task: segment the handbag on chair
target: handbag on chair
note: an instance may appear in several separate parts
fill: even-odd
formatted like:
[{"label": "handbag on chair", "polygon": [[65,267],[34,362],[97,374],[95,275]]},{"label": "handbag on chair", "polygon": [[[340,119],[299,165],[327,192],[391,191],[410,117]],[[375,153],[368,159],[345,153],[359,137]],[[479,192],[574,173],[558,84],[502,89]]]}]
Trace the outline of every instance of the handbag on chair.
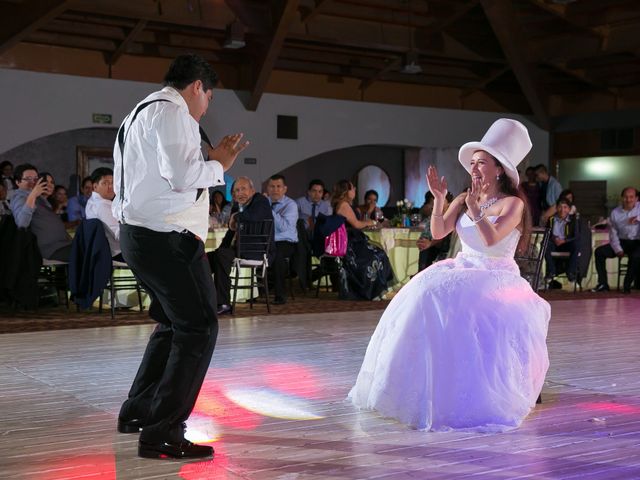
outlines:
[{"label": "handbag on chair", "polygon": [[347,234],[345,225],[343,224],[326,237],[325,238],[325,246],[324,250],[325,254],[336,257],[342,257],[346,254],[347,248]]}]

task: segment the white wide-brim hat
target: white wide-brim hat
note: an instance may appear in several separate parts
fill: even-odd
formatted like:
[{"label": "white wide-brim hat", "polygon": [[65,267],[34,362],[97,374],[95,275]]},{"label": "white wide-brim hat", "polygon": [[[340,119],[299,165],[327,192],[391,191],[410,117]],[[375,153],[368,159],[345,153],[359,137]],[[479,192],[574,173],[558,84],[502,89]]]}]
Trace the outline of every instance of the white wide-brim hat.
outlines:
[{"label": "white wide-brim hat", "polygon": [[479,150],[486,151],[500,162],[507,176],[512,180],[513,184],[517,187],[519,183],[519,175],[516,167],[525,157],[532,148],[532,144],[526,127],[521,123],[515,120],[502,118],[493,123],[480,142],[468,142],[459,149],[459,161],[467,171],[471,174],[471,160],[474,153]]}]

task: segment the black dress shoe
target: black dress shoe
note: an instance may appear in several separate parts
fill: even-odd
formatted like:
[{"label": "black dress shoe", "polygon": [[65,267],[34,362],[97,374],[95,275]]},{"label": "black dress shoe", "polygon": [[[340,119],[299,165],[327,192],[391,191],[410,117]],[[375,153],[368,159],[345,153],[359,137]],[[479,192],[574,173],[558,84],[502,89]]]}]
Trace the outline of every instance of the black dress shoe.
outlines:
[{"label": "black dress shoe", "polygon": [[590,291],[595,292],[599,292],[608,291],[610,290],[608,285],[606,284],[598,284],[598,285]]},{"label": "black dress shoe", "polygon": [[146,443],[139,440],[138,449],[138,456],[145,458],[175,458],[179,459],[184,458],[195,458],[208,457],[213,455],[214,451],[212,447],[204,445],[199,445],[192,443],[187,440],[182,440],[181,442],[175,443],[162,442],[160,443]]},{"label": "black dress shoe", "polygon": [[282,297],[275,297],[273,301],[272,300],[272,304],[277,305],[281,305],[286,304],[286,299]]},{"label": "black dress shoe", "polygon": [[127,434],[130,433],[139,433],[144,425],[144,420],[138,419],[125,420],[121,418],[118,418],[117,429],[118,432]]},{"label": "black dress shoe", "polygon": [[223,304],[219,306],[217,311],[217,315],[221,315],[230,314],[232,310],[231,306],[226,304]]}]

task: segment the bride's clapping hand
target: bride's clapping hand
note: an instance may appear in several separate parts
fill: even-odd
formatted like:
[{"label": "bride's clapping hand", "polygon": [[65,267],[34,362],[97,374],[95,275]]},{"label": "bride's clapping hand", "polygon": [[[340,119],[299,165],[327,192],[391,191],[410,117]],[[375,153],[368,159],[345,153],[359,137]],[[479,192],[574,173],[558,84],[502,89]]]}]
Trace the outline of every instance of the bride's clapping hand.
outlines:
[{"label": "bride's clapping hand", "polygon": [[444,177],[439,177],[436,169],[433,165],[429,165],[426,178],[429,189],[436,199],[443,200],[447,193],[447,183]]},{"label": "bride's clapping hand", "polygon": [[467,189],[467,193],[465,198],[465,202],[469,211],[475,214],[480,211],[479,204],[479,197],[482,192],[486,189],[486,186],[483,186],[480,177],[472,177],[471,188]]}]

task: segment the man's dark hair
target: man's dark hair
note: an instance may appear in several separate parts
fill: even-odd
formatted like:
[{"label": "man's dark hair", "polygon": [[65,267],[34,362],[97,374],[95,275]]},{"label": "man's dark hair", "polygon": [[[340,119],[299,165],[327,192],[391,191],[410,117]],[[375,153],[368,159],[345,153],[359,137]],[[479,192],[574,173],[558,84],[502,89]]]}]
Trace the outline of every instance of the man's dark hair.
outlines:
[{"label": "man's dark hair", "polygon": [[570,201],[566,198],[560,198],[556,203],[556,207],[560,206],[561,204],[565,204],[569,207],[573,206],[572,205]]},{"label": "man's dark hair", "polygon": [[38,173],[38,169],[35,166],[31,164],[25,163],[26,164],[21,164],[14,168],[14,180],[19,183],[22,179],[23,173],[28,170],[34,170]]},{"label": "man's dark hair", "polygon": [[107,167],[97,167],[92,173],[90,179],[91,177],[92,184],[95,184],[99,182],[103,177],[108,176],[113,176],[113,170]]},{"label": "man's dark hair", "polygon": [[636,197],[640,196],[639,195],[638,190],[635,188],[631,186],[627,186],[622,189],[620,196],[623,197],[625,193],[627,190],[631,190],[634,191]]},{"label": "man's dark hair", "polygon": [[309,182],[308,190],[312,190],[310,189],[315,185],[319,185],[323,188],[323,192],[325,189],[325,185],[323,181],[319,179],[314,179]]},{"label": "man's dark hair", "polygon": [[538,164],[535,168],[536,173],[538,171],[540,171],[546,173],[548,173],[548,170],[545,165],[541,164]]},{"label": "man's dark hair", "polygon": [[280,174],[274,174],[268,179],[272,181],[282,180],[285,185],[286,185],[286,181],[284,175]]},{"label": "man's dark hair", "polygon": [[426,204],[430,202],[434,197],[433,193],[431,191],[427,191],[425,194],[424,199],[424,204]]},{"label": "man's dark hair", "polygon": [[535,173],[535,168],[532,166],[530,166],[526,168],[525,173],[526,174],[531,171],[534,171]]},{"label": "man's dark hair", "polygon": [[377,191],[372,189],[371,190],[367,190],[364,195],[364,199],[366,200],[366,199],[370,194],[374,194],[376,198],[376,202],[378,200],[379,196]]},{"label": "man's dark hair", "polygon": [[172,63],[164,78],[164,85],[174,88],[178,90],[182,90],[194,81],[199,80],[203,83],[203,88],[205,92],[214,88],[218,82],[218,76],[208,62],[200,56],[193,54],[179,55]]}]

